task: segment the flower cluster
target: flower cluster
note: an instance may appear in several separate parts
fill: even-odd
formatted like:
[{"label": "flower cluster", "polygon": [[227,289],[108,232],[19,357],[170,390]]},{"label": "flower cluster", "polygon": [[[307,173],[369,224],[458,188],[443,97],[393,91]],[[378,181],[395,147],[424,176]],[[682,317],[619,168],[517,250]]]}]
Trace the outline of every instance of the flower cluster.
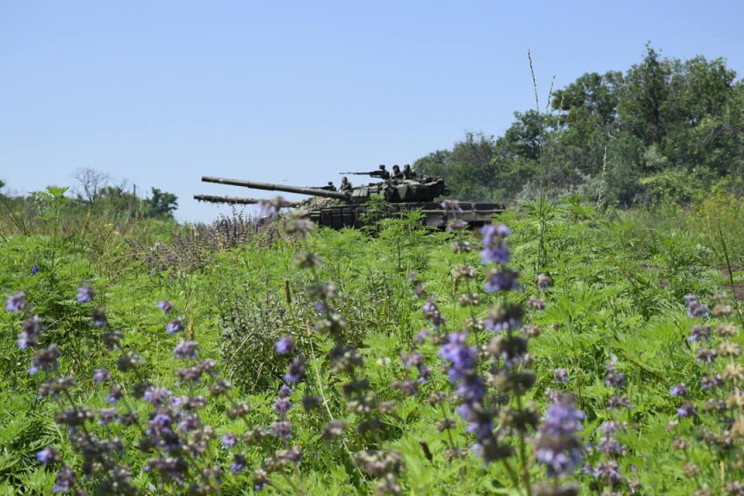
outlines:
[{"label": "flower cluster", "polygon": [[[701,370],[699,384],[681,382],[671,386],[669,392],[671,397],[675,398],[677,419],[668,424],[667,429],[672,432],[682,428],[689,428],[690,422],[695,425],[696,437],[719,457],[723,473],[723,464],[732,464],[725,472],[727,480],[722,480],[723,494],[744,494],[742,481],[735,476],[742,461],[741,455],[737,455],[737,441],[744,439],[744,414],[744,367],[740,364],[741,346],[736,339],[740,330],[732,321],[733,307],[722,302],[724,295],[714,296],[716,301],[712,311],[694,295],[686,295],[687,315],[692,320],[689,338]],[[686,437],[677,437],[671,446],[684,454],[683,474],[697,483],[695,494],[705,495],[713,493],[707,482],[703,482],[702,467],[690,457],[690,443]],[[692,399],[697,391],[711,396],[701,402]]]},{"label": "flower cluster", "polygon": [[582,445],[582,440],[578,432],[582,430],[583,412],[576,409],[574,399],[571,395],[559,394],[554,395],[552,403],[548,407],[544,420],[536,435],[534,448],[537,462],[546,466],[548,476],[554,479],[553,483],[538,484],[535,488],[535,494],[542,496],[555,496],[565,494],[576,494],[578,487],[573,484],[561,487],[558,483],[558,479],[562,476],[571,474],[581,461]]}]

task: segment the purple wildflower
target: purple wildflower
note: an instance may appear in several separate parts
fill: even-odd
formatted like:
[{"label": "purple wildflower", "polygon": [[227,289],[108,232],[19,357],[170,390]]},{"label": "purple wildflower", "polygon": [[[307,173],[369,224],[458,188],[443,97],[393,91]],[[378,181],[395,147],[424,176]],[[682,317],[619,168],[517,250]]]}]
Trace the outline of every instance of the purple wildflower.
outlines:
[{"label": "purple wildflower", "polygon": [[676,409],[678,416],[682,418],[686,417],[690,417],[697,416],[697,411],[694,405],[688,401],[686,402],[680,407]]},{"label": "purple wildflower", "polygon": [[704,361],[709,364],[712,363],[717,356],[717,351],[712,349],[709,350],[705,349],[701,349],[696,352],[697,361],[700,362]]},{"label": "purple wildflower", "polygon": [[173,421],[170,415],[162,411],[158,411],[153,415],[152,419],[147,422],[148,427],[146,434],[160,437],[163,434],[169,435],[173,433],[171,426]]},{"label": "purple wildflower", "polygon": [[86,284],[79,288],[76,297],[77,303],[86,303],[90,302],[94,298],[95,294],[93,290]]},{"label": "purple wildflower", "polygon": [[553,370],[554,374],[554,381],[560,383],[565,383],[569,382],[569,379],[567,374],[567,370],[564,368],[557,368]]},{"label": "purple wildflower", "polygon": [[456,391],[457,397],[463,401],[465,404],[460,406],[472,405],[473,403],[480,402],[485,395],[486,391],[486,387],[482,379],[475,374],[469,373],[459,381]]},{"label": "purple wildflower", "polygon": [[612,395],[608,400],[608,409],[623,408],[631,408],[631,404],[629,398],[625,395]]},{"label": "purple wildflower", "polygon": [[179,429],[185,432],[189,432],[194,431],[199,428],[201,424],[199,416],[196,414],[189,414],[184,417],[178,424]]},{"label": "purple wildflower", "polygon": [[543,423],[540,427],[536,436],[535,449],[537,461],[547,467],[548,476],[557,477],[562,474],[571,474],[580,461],[581,457],[581,439],[576,433],[582,429],[581,421],[585,418],[583,412],[576,409],[573,398],[564,394],[549,406]]},{"label": "purple wildflower", "polygon": [[244,453],[235,453],[233,456],[233,462],[230,467],[230,471],[234,474],[240,474],[244,469],[246,465],[246,461]]},{"label": "purple wildflower", "polygon": [[493,224],[483,226],[480,230],[480,233],[484,235],[483,240],[484,246],[488,245],[492,243],[494,237],[499,238],[504,238],[512,234],[508,227],[502,224],[495,225]]},{"label": "purple wildflower", "polygon": [[166,326],[166,330],[168,334],[172,335],[184,330],[184,324],[182,318],[178,317],[171,320]]},{"label": "purple wildflower", "polygon": [[93,376],[94,380],[98,383],[102,383],[111,380],[111,375],[109,371],[105,368],[95,369]]},{"label": "purple wildflower", "polygon": [[109,391],[109,395],[105,398],[105,402],[114,404],[118,403],[123,396],[123,390],[121,386],[117,384],[111,384]]},{"label": "purple wildflower", "polygon": [[674,397],[679,397],[677,396],[686,397],[688,393],[686,387],[684,383],[681,382],[671,388],[670,390],[670,394]]},{"label": "purple wildflower", "polygon": [[605,365],[605,369],[607,373],[605,380],[605,385],[616,388],[624,386],[625,374],[616,371],[616,366],[613,362]]},{"label": "purple wildflower", "polygon": [[622,424],[615,421],[606,421],[596,430],[602,433],[600,440],[597,446],[598,451],[606,455],[606,457],[618,456],[622,456],[624,453],[622,446],[613,436],[616,431],[620,428],[623,428]]},{"label": "purple wildflower", "polygon": [[47,447],[37,453],[36,456],[38,462],[44,464],[60,461],[61,458],[58,452],[50,444]]},{"label": "purple wildflower", "polygon": [[304,358],[300,355],[295,358],[290,365],[287,373],[283,377],[286,382],[291,383],[299,382],[305,375],[305,363]]},{"label": "purple wildflower", "polygon": [[77,476],[72,468],[65,464],[62,466],[55,479],[55,483],[52,488],[54,493],[66,493],[70,491],[76,482]]},{"label": "purple wildflower", "polygon": [[551,281],[550,277],[544,274],[539,274],[537,280],[537,285],[540,290],[544,290],[548,288],[550,285]]},{"label": "purple wildflower", "polygon": [[289,336],[285,336],[277,340],[275,344],[276,350],[278,354],[284,354],[291,353],[295,346],[295,341],[293,337]]},{"label": "purple wildflower", "polygon": [[433,299],[430,296],[425,303],[422,308],[422,312],[424,319],[432,321],[433,326],[435,330],[438,330],[441,325],[445,324],[445,320]]},{"label": "purple wildflower", "polygon": [[271,218],[277,216],[280,210],[284,204],[282,197],[278,196],[270,200],[264,200],[266,199],[259,200],[258,204],[259,216],[265,219]]},{"label": "purple wildflower", "polygon": [[402,381],[394,381],[390,386],[394,389],[398,389],[402,392],[407,395],[412,396],[417,394],[418,390],[419,383],[414,380],[406,380]]},{"label": "purple wildflower", "polygon": [[708,305],[701,304],[696,296],[689,294],[684,297],[687,304],[688,310],[688,317],[693,318],[699,317],[704,318],[708,316],[709,309]]},{"label": "purple wildflower", "polygon": [[279,412],[282,419],[284,419],[288,410],[291,408],[292,404],[291,400],[286,397],[280,397],[275,400],[274,407],[274,411]]},{"label": "purple wildflower", "polygon": [[157,407],[165,403],[166,400],[172,397],[172,393],[168,390],[166,388],[154,386],[149,386],[142,397],[144,401],[148,402]]},{"label": "purple wildflower", "polygon": [[24,291],[20,291],[8,297],[6,304],[6,311],[11,312],[17,312],[23,310],[27,308],[27,304]]},{"label": "purple wildflower", "polygon": [[509,253],[505,239],[510,233],[509,229],[503,225],[495,225],[491,224],[482,227],[480,231],[484,236],[482,241],[484,248],[480,254],[483,264],[491,263],[495,263],[499,264],[508,263],[509,259]]},{"label": "purple wildflower", "polygon": [[541,298],[530,298],[528,302],[530,309],[538,311],[544,311],[546,306],[546,302],[545,299]]},{"label": "purple wildflower", "polygon": [[425,343],[427,337],[428,337],[430,333],[427,329],[423,329],[417,333],[414,339],[418,344],[421,344]]},{"label": "purple wildflower", "polygon": [[521,287],[518,283],[519,272],[508,269],[501,270],[493,270],[489,271],[486,282],[484,285],[485,292],[490,294],[495,292],[517,290],[521,289]]},{"label": "purple wildflower", "polygon": [[177,359],[195,359],[197,355],[196,351],[199,346],[197,341],[187,340],[182,342],[175,346],[173,351],[174,355]]},{"label": "purple wildflower", "polygon": [[494,307],[489,310],[487,319],[485,321],[485,328],[493,332],[506,331],[513,329],[519,329],[522,325],[522,318],[524,314],[524,310],[521,305],[509,304],[505,306]]},{"label": "purple wildflower", "polygon": [[255,491],[260,491],[269,483],[268,474],[264,470],[259,468],[254,470],[252,480],[253,486]]},{"label": "purple wildflower", "polygon": [[162,309],[164,313],[166,315],[172,311],[174,307],[169,301],[164,299],[160,301],[156,304],[158,308]]},{"label": "purple wildflower", "polygon": [[58,364],[57,359],[61,356],[61,352],[56,344],[52,344],[49,348],[38,350],[32,360],[32,366],[29,370],[29,374],[34,375],[40,370],[50,371],[56,369]]},{"label": "purple wildflower", "polygon": [[485,248],[480,252],[481,260],[484,265],[489,263],[504,264],[509,262],[510,254],[506,242],[503,240],[492,246]]},{"label": "purple wildflower", "polygon": [[701,380],[701,389],[706,390],[711,389],[709,390],[714,390],[723,385],[724,381],[720,374],[716,374],[715,376],[704,376]]},{"label": "purple wildflower", "polygon": [[43,330],[43,327],[38,316],[34,315],[34,316],[24,321],[22,325],[23,330],[18,336],[18,347],[21,349],[25,349],[31,347],[36,347],[37,345],[38,338]]},{"label": "purple wildflower", "polygon": [[237,441],[237,437],[234,433],[230,432],[228,432],[222,436],[221,439],[222,444],[228,448],[232,448],[236,443]]},{"label": "purple wildflower", "polygon": [[691,330],[691,334],[688,338],[688,341],[693,342],[704,340],[708,340],[710,336],[711,332],[711,328],[708,326],[692,326]]},{"label": "purple wildflower", "polygon": [[609,480],[613,480],[618,481],[622,479],[622,476],[619,472],[619,466],[617,462],[611,459],[610,461],[598,463],[594,469],[593,474],[595,478],[601,478]]},{"label": "purple wildflower", "polygon": [[107,320],[105,312],[102,307],[95,307],[92,312],[92,324],[96,327],[103,327],[107,324]]},{"label": "purple wildflower", "polygon": [[448,373],[452,381],[456,381],[471,371],[476,362],[477,356],[477,349],[474,347],[468,347],[466,343],[468,335],[465,333],[451,333],[448,337],[448,343],[442,346],[438,353],[440,357],[450,362],[450,366],[448,369]]},{"label": "purple wildflower", "polygon": [[292,394],[292,390],[288,385],[284,384],[282,384],[282,385],[279,389],[278,393],[279,397],[284,398],[288,397]]},{"label": "purple wildflower", "polygon": [[34,263],[30,271],[31,275],[34,275],[39,272],[40,268],[39,267],[36,263]]},{"label": "purple wildflower", "polygon": [[106,409],[101,409],[98,411],[99,415],[99,425],[107,425],[116,420],[118,416],[118,412],[116,408],[108,408]]},{"label": "purple wildflower", "polygon": [[289,437],[291,435],[292,423],[288,421],[282,421],[280,422],[275,422],[271,424],[271,430],[274,435],[278,437],[285,438]]}]

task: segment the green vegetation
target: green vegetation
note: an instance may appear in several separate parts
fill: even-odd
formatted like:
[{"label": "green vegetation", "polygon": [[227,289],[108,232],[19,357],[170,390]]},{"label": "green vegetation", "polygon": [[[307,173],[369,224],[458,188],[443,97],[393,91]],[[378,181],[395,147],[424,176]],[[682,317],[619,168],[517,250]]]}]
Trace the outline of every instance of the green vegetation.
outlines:
[{"label": "green vegetation", "polygon": [[515,113],[515,121],[503,135],[496,138],[479,133],[469,133],[450,150],[439,150],[415,161],[414,169],[420,173],[446,176],[454,199],[508,201],[539,197],[541,184],[548,183],[554,195],[577,194],[590,201],[623,207],[674,202],[687,205],[704,196],[712,189],[741,195],[744,190],[744,84],[722,59],[708,60],[700,56],[685,61],[664,58],[648,45],[644,59],[624,72],[588,73],[549,96],[549,113],[538,109]]},{"label": "green vegetation", "polygon": [[[378,492],[414,494],[552,494],[553,481],[565,488],[574,480],[584,495],[611,488],[622,493],[689,494],[696,490],[730,494],[744,479],[740,447],[743,403],[739,402],[743,272],[744,202],[724,193],[708,197],[694,209],[667,207],[653,211],[601,211],[576,199],[511,211],[498,219],[510,227],[511,268],[521,271],[522,291],[483,291],[484,282],[504,286],[505,264],[480,265],[480,234],[469,232],[426,232],[415,217],[381,221],[372,232],[313,230],[302,220],[255,221],[226,217],[209,226],[178,226],[166,221],[142,219],[115,224],[93,217],[87,230],[69,229],[59,189],[50,188],[44,218],[28,219],[37,229],[26,236],[10,218],[2,224],[0,283],[10,308],[17,291],[24,291],[27,307],[0,314],[1,386],[4,407],[0,419],[0,492],[9,494],[85,488],[92,493],[199,493],[250,494],[259,487],[268,494],[349,494]],[[478,404],[454,397],[467,389],[462,377],[453,383],[447,372],[457,365],[445,349],[449,338],[468,330],[467,348],[478,350],[473,373],[484,378],[488,393]],[[545,450],[561,449],[581,462],[563,477],[543,464]],[[549,421],[572,412],[571,397],[583,430],[550,438]],[[493,431],[466,431],[478,421],[460,415],[462,403],[486,407]],[[684,296],[691,293],[710,306],[709,317],[688,317]],[[525,306],[524,325],[510,324],[502,331],[487,330],[505,314]],[[58,366],[49,366],[34,349],[47,350],[54,342],[59,348]],[[26,349],[19,349],[32,326],[36,314],[45,328]],[[529,343],[529,355],[507,351],[504,343]],[[167,315],[154,305],[167,299],[175,308]],[[701,327],[710,326],[710,337],[690,340]],[[505,387],[512,380],[528,380],[526,389]],[[291,353],[277,354],[277,343],[285,339]],[[709,348],[718,352],[709,365],[702,357]],[[560,443],[581,446],[575,453]],[[555,391],[572,395],[558,400]],[[29,376],[32,364],[42,370]],[[703,389],[712,380],[718,389]]]}]

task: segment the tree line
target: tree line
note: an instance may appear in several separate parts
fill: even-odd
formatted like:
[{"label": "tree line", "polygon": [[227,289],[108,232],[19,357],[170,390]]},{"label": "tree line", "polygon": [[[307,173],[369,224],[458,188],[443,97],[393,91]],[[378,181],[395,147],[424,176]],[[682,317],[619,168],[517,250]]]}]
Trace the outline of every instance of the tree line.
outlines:
[{"label": "tree line", "polygon": [[[173,214],[178,206],[178,199],[176,195],[154,187],[143,197],[139,196],[135,185],[130,186],[126,180],[114,181],[109,175],[91,168],[77,170],[73,176],[77,183],[68,193],[68,188],[53,188],[70,199],[66,203],[69,214],[89,212],[98,215],[119,218],[148,218],[173,219]],[[2,193],[5,183],[0,180],[0,203],[9,211],[32,213],[36,210],[43,210],[45,205],[50,188],[45,191],[33,192],[25,196],[16,196]]]},{"label": "tree line", "polygon": [[530,110],[514,113],[515,120],[502,136],[496,137],[470,132],[450,149],[436,151],[417,160],[413,167],[417,173],[445,176],[453,197],[468,200],[510,201],[533,198],[545,191],[553,195],[577,194],[594,201],[623,206],[656,204],[662,202],[691,203],[714,188],[724,189],[740,195],[744,192],[744,84],[720,57],[711,61],[701,56],[686,60],[664,58],[659,51],[647,44],[644,59],[625,72],[587,73],[551,95],[548,111]]}]

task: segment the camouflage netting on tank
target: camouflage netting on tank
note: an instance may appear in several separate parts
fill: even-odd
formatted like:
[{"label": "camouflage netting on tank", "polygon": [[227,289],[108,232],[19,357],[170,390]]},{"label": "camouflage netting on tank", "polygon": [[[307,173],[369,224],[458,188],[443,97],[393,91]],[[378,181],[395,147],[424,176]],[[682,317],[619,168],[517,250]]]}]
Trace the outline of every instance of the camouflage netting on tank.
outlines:
[{"label": "camouflage netting on tank", "polygon": [[332,198],[316,197],[312,197],[303,200],[298,204],[301,206],[315,208],[323,208],[341,205],[344,205],[344,203],[338,200]]}]

